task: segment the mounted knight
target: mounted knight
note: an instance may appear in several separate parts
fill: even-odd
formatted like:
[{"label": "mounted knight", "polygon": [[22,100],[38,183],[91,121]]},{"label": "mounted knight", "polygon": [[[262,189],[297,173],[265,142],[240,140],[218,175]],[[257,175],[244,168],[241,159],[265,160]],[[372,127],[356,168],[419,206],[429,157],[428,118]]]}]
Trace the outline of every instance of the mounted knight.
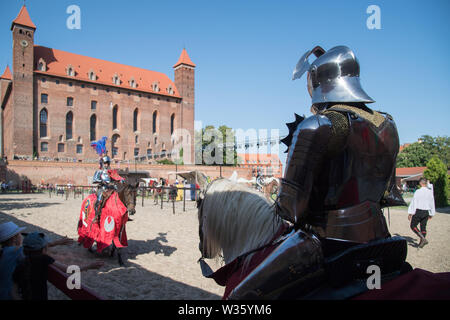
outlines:
[{"label": "mounted knight", "polygon": [[106,137],[90,144],[100,156],[99,164],[100,168],[95,173],[93,179],[93,183],[98,184],[98,189],[96,193],[91,194],[83,200],[80,213],[78,225],[79,243],[93,252],[95,244],[99,253],[109,247],[111,256],[117,248],[119,264],[123,266],[120,249],[127,246],[126,223],[131,220],[128,216],[135,214],[136,199],[138,182],[131,184],[119,175],[116,170],[112,170],[110,167],[111,160],[107,154],[106,145]]},{"label": "mounted knight", "polygon": [[[210,186],[199,206],[201,266],[203,274],[226,286],[225,299],[269,299],[298,298],[311,299],[350,298],[367,290],[366,280],[368,267],[375,265],[380,266],[382,283],[412,269],[405,261],[407,252],[407,241],[400,237],[391,237],[381,208],[405,203],[395,187],[395,166],[399,145],[398,133],[393,117],[386,113],[372,110],[366,105],[375,102],[361,87],[359,76],[360,70],[359,63],[352,50],[344,46],[338,46],[326,51],[319,46],[303,54],[294,71],[293,80],[300,78],[307,72],[307,87],[312,100],[311,110],[313,115],[305,119],[296,114],[294,122],[288,124],[289,134],[283,141],[288,147],[285,173],[281,181],[273,212],[279,219],[268,218],[264,223],[270,225],[266,238],[253,246],[248,245],[250,239],[242,242],[248,247],[238,254],[230,254],[230,239],[237,239],[236,222],[232,222],[233,229],[226,235],[220,218],[214,226],[214,208],[222,207],[219,201],[236,193],[233,186],[227,186],[229,192],[220,191],[218,184]],[[216,246],[223,249],[226,265],[213,273],[203,260],[217,254]],[[272,207],[260,200],[240,213],[245,216],[255,210],[254,219],[263,217],[262,211],[270,212]],[[308,58],[313,54],[317,58],[310,64]],[[241,197],[247,194],[252,197],[248,191],[240,191]],[[257,260],[253,257],[264,255]],[[250,232],[244,231],[242,237]]]},{"label": "mounted knight", "polygon": [[120,176],[117,171],[110,168],[111,160],[107,154],[106,145],[107,137],[103,137],[98,141],[91,143],[91,145],[96,151],[100,155],[99,164],[99,169],[94,173],[93,180],[93,184],[98,184],[97,195],[97,200],[95,204],[95,215],[94,222],[99,222],[101,217],[101,210],[104,204],[107,199],[113,192],[118,190],[117,183],[123,183],[125,179]]}]

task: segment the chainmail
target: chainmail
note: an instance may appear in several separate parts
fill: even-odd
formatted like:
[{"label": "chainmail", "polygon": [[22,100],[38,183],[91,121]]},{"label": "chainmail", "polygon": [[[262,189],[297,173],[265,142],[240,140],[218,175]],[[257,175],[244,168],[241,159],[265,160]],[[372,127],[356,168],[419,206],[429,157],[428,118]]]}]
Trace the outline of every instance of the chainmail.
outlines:
[{"label": "chainmail", "polygon": [[342,150],[344,146],[349,133],[349,122],[347,117],[343,114],[339,112],[330,110],[327,110],[322,113],[332,122],[330,142],[329,140],[328,147],[327,152],[328,156],[333,156],[337,154]]}]

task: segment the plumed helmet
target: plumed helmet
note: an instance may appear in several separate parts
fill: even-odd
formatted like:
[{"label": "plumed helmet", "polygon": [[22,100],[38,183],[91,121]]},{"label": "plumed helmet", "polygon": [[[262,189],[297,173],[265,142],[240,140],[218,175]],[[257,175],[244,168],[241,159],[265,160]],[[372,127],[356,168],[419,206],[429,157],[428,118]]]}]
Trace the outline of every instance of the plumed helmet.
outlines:
[{"label": "plumed helmet", "polygon": [[110,164],[111,162],[111,160],[109,156],[106,155],[102,157],[102,161],[105,165],[107,163]]},{"label": "plumed helmet", "polygon": [[[318,46],[307,52],[300,58],[293,75],[293,80],[300,78],[307,71],[307,81],[308,91],[312,99],[312,104],[326,103],[331,102],[356,102],[371,103],[375,102],[362,88],[360,82],[360,68],[358,60],[351,49],[345,46],[337,46],[327,51]],[[318,58],[310,64],[307,59],[312,53]]]}]

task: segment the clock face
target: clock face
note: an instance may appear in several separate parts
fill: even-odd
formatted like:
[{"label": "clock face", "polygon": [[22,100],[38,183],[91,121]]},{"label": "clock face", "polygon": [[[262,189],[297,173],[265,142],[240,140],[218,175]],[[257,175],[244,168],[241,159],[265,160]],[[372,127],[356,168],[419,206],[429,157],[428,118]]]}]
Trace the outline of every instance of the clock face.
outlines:
[{"label": "clock face", "polygon": [[21,42],[21,46],[23,47],[27,47],[28,46],[28,42],[26,40],[22,40]]}]

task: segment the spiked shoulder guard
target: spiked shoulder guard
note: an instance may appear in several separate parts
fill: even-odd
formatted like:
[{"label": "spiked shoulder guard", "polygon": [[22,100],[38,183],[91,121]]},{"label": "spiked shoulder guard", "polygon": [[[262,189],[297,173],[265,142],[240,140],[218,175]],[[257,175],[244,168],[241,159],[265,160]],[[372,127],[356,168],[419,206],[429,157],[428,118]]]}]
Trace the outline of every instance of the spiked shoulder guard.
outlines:
[{"label": "spiked shoulder guard", "polygon": [[285,173],[284,177],[281,181],[281,185],[278,196],[278,213],[282,218],[295,223],[300,223],[304,220],[311,190],[313,186],[314,179],[320,169],[323,159],[328,152],[329,145],[332,135],[332,123],[328,117],[322,114],[317,114],[302,121],[298,125],[292,135],[292,139],[289,147]]}]

